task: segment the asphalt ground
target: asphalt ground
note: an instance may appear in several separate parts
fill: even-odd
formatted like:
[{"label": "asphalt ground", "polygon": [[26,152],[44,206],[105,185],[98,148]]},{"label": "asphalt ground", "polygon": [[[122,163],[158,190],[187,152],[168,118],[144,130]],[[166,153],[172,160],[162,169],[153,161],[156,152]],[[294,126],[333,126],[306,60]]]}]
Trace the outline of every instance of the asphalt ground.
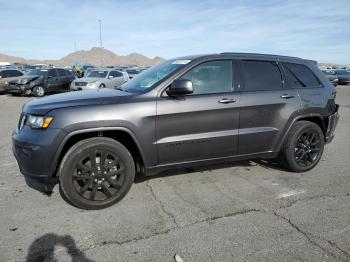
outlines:
[{"label": "asphalt ground", "polygon": [[246,161],[217,166],[204,167],[195,169],[165,172],[155,177],[137,179],[131,190],[121,202],[107,209],[96,211],[84,211],[67,204],[61,197],[57,186],[50,197],[29,188],[20,173],[11,151],[11,132],[16,128],[22,105],[31,98],[0,96],[0,261],[107,261],[174,261],[174,255],[178,254],[185,262],[192,261],[350,261],[350,144],[349,140],[350,120],[350,86],[339,86],[337,100],[340,105],[341,118],[334,141],[326,146],[321,162],[311,171],[304,173],[292,173],[281,169],[276,165],[262,161]]}]

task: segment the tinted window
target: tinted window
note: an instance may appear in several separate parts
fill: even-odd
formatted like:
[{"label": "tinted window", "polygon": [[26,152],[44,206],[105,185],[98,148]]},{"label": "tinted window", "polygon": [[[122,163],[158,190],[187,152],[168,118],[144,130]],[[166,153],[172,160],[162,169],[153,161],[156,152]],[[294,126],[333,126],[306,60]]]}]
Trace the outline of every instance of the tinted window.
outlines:
[{"label": "tinted window", "polygon": [[15,77],[22,76],[23,74],[23,73],[17,70],[12,70],[12,76]]},{"label": "tinted window", "polygon": [[2,78],[6,78],[10,77],[10,75],[9,70],[5,70],[1,72],[1,74]]},{"label": "tinted window", "polygon": [[48,71],[48,76],[51,77],[57,77],[57,74],[56,69],[52,69]]},{"label": "tinted window", "polygon": [[283,63],[285,70],[286,79],[291,87],[319,87],[320,83],[316,77],[308,67],[304,65],[299,64],[287,63]]},{"label": "tinted window", "polygon": [[62,69],[57,69],[59,77],[60,76],[64,76],[65,78],[66,74],[66,70]]},{"label": "tinted window", "polygon": [[114,71],[115,76],[117,77],[121,77],[124,75],[122,73],[118,71]]},{"label": "tinted window", "polygon": [[350,75],[350,71],[342,70],[336,70],[336,74],[339,75]]},{"label": "tinted window", "polygon": [[277,64],[275,62],[267,61],[242,61],[242,73],[244,81],[244,91],[258,91],[273,90],[277,90],[282,88],[282,83],[280,71]]},{"label": "tinted window", "polygon": [[232,71],[232,61],[228,60],[223,61],[213,61],[204,63],[197,66],[192,69],[180,78],[183,79],[187,79],[192,81],[193,87],[193,94],[206,94],[215,93],[232,92],[232,78],[233,80]]},{"label": "tinted window", "polygon": [[110,76],[117,77],[122,77],[123,75],[121,72],[117,71],[111,71],[110,74]]}]

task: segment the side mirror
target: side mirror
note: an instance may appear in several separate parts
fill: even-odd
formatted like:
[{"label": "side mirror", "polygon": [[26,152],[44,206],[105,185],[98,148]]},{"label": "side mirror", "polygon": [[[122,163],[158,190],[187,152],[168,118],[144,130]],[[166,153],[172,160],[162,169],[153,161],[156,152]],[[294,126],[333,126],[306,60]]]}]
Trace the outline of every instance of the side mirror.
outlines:
[{"label": "side mirror", "polygon": [[110,76],[112,75],[108,76],[108,79],[110,79],[114,78],[114,76]]},{"label": "side mirror", "polygon": [[166,91],[169,96],[176,96],[189,94],[193,93],[193,88],[192,83],[190,80],[184,79],[176,79],[178,80],[174,80],[173,82],[167,91]]}]

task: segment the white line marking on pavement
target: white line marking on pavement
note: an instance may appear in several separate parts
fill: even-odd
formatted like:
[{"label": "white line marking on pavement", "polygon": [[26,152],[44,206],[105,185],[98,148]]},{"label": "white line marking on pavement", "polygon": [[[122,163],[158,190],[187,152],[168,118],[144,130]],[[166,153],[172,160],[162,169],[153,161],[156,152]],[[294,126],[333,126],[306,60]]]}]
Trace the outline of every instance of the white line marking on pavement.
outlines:
[{"label": "white line marking on pavement", "polygon": [[299,194],[302,194],[306,192],[305,190],[300,189],[298,190],[293,190],[286,192],[278,194],[277,198],[284,198]]}]

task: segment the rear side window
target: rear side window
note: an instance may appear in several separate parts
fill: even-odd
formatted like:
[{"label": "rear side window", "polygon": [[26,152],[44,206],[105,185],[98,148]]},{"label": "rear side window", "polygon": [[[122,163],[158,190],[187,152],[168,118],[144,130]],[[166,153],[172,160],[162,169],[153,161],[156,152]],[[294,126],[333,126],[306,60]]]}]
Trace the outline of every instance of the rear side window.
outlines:
[{"label": "rear side window", "polygon": [[244,85],[244,91],[260,91],[275,90],[282,89],[282,80],[280,71],[276,62],[270,61],[241,61],[242,69],[242,73]]},{"label": "rear side window", "polygon": [[224,60],[220,61],[214,61],[206,62],[195,67],[180,78],[185,79],[192,81],[194,95],[201,94],[221,93],[228,92],[232,92],[232,80],[233,76],[232,65],[232,60]]},{"label": "rear side window", "polygon": [[283,63],[283,65],[285,73],[285,77],[290,87],[296,87],[294,88],[305,87],[319,87],[322,85],[313,73],[307,66],[299,64],[289,63]]}]

